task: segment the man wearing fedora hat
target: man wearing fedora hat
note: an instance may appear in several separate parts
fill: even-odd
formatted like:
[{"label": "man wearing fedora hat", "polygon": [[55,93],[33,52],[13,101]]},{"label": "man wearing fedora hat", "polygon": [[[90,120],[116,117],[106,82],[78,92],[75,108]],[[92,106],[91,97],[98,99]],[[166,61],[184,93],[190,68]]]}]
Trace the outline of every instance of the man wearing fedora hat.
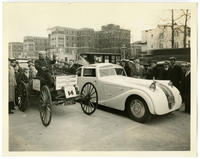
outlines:
[{"label": "man wearing fedora hat", "polygon": [[191,90],[189,89],[191,89],[190,82],[190,64],[187,64],[186,67],[186,71],[183,77],[182,86],[182,90],[183,94],[182,92],[183,96],[183,100],[185,104],[185,111],[186,113],[190,113],[190,105],[191,107],[190,102],[190,94]]},{"label": "man wearing fedora hat", "polygon": [[171,57],[169,58],[170,62],[170,69],[171,67],[170,72],[170,79],[175,87],[180,91],[181,90],[180,86],[181,88],[181,83],[183,75],[183,71],[182,71],[181,67],[176,64],[176,59],[175,57]]}]

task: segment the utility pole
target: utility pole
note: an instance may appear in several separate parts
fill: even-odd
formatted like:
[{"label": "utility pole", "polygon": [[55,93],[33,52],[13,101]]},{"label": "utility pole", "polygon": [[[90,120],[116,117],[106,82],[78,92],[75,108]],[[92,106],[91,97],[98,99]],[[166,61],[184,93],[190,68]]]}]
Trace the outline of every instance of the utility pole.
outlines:
[{"label": "utility pole", "polygon": [[187,28],[188,14],[188,9],[187,9],[185,14],[185,18],[184,31],[184,39],[183,40],[184,48],[186,48],[187,32]]},{"label": "utility pole", "polygon": [[171,27],[172,33],[171,44],[171,48],[174,48],[174,10],[172,8],[171,13],[171,17],[172,23]]}]

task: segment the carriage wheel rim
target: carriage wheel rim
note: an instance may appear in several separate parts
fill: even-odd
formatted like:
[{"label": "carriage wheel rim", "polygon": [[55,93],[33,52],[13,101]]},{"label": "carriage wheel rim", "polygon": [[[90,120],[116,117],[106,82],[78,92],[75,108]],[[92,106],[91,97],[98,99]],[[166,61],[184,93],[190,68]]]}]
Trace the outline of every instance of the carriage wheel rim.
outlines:
[{"label": "carriage wheel rim", "polygon": [[135,117],[140,118],[144,116],[145,114],[145,109],[144,105],[140,100],[136,99],[134,99],[131,103],[130,107],[131,105],[131,111]]},{"label": "carriage wheel rim", "polygon": [[97,93],[95,87],[91,84],[89,83],[85,85],[81,92],[81,95],[84,100],[81,105],[84,112],[88,113],[89,114],[95,111],[98,99],[97,97]]},{"label": "carriage wheel rim", "polygon": [[43,125],[48,126],[51,120],[51,107],[50,109],[51,105],[51,98],[47,89],[48,88],[43,87],[45,88],[41,91],[40,99],[41,101],[40,110],[41,118]]}]

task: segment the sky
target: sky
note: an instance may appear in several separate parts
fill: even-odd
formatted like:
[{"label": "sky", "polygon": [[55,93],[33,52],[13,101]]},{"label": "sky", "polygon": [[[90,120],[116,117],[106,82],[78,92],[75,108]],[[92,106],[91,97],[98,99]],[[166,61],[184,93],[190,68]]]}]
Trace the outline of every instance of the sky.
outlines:
[{"label": "sky", "polygon": [[169,19],[167,19],[170,15],[170,8],[174,7],[174,5],[165,6],[163,9],[163,4],[154,4],[118,3],[55,3],[9,3],[3,5],[3,30],[6,43],[11,42],[23,42],[23,36],[46,36],[47,38],[48,33],[47,29],[54,26],[62,26],[76,28],[92,28],[95,30],[100,30],[102,25],[111,24],[109,23],[120,25],[121,28],[127,29],[131,30],[131,42],[141,40],[141,34],[142,30],[150,29],[154,28],[159,24],[164,22],[169,22]]}]

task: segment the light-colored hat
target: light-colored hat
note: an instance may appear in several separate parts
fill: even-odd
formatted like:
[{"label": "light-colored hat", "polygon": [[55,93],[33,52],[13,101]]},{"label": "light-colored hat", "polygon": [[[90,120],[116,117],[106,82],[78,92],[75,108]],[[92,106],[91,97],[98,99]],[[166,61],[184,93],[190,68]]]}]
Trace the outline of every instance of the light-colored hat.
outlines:
[{"label": "light-colored hat", "polygon": [[174,57],[170,57],[169,60],[176,60],[176,58]]}]

